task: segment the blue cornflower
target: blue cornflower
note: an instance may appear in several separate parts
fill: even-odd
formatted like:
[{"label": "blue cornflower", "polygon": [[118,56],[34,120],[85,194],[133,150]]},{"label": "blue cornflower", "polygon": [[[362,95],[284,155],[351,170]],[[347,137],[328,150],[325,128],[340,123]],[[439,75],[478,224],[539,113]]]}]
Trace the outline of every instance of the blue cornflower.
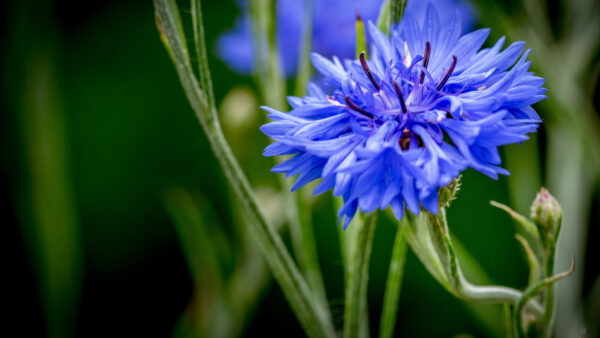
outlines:
[{"label": "blue cornflower", "polygon": [[421,207],[433,213],[438,211],[438,189],[447,185],[469,166],[493,178],[510,173],[501,167],[498,146],[525,141],[528,133],[536,131],[541,120],[531,105],[545,98],[544,79],[529,72],[530,62],[525,60],[530,50],[523,52],[524,42],[516,42],[501,51],[505,38],[501,39],[490,48],[480,49],[489,34],[489,29],[481,29],[461,36],[461,26],[458,12],[442,27],[434,6],[429,5],[424,22],[419,23],[407,15],[391,32],[391,38],[386,37],[369,21],[368,30],[372,44],[369,61],[363,52],[358,60],[341,61],[336,57],[331,60],[317,54],[312,55],[313,64],[325,79],[321,87],[312,82],[308,86],[309,95],[303,98],[290,97],[289,102],[293,109],[288,114],[263,106],[273,121],[261,127],[261,131],[276,141],[264,150],[264,156],[296,154],[271,170],[291,176],[299,174],[292,191],[318,178],[323,179],[315,190],[315,195],[333,188],[334,196],[343,196],[344,203],[338,214],[346,227],[359,207],[364,213],[391,206],[396,218],[402,219],[405,206],[414,214],[418,214]]},{"label": "blue cornflower", "polygon": [[[365,21],[377,19],[383,0],[314,0],[312,36],[313,51],[326,56],[331,56],[335,55],[341,58],[351,58],[355,52],[355,32],[357,11]],[[293,75],[296,71],[305,19],[303,1],[293,0],[277,0],[277,43],[284,72],[288,76]],[[233,29],[220,37],[217,44],[217,50],[220,57],[235,71],[245,74],[253,73],[254,57],[251,21],[247,16],[243,16],[237,20]],[[474,23],[475,12],[469,1],[464,0],[432,0],[439,12],[448,13],[458,8],[465,29],[470,29]],[[423,1],[418,1],[409,0],[406,10],[406,15],[413,17],[420,21],[425,17],[425,6]]]}]

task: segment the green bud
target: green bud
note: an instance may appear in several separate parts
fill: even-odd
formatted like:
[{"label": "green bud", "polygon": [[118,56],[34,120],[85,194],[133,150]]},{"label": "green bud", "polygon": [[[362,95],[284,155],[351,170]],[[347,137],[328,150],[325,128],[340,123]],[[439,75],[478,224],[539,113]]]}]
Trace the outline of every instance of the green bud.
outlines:
[{"label": "green bud", "polygon": [[458,176],[458,177],[454,179],[451,183],[444,187],[439,190],[439,203],[440,207],[449,207],[451,203],[456,197],[457,194],[460,189],[462,176]]},{"label": "green bud", "polygon": [[531,216],[538,228],[544,242],[544,245],[549,242],[555,242],[559,232],[562,220],[562,216],[563,212],[561,207],[557,200],[549,193],[547,189],[542,188],[536,197],[531,207]]}]

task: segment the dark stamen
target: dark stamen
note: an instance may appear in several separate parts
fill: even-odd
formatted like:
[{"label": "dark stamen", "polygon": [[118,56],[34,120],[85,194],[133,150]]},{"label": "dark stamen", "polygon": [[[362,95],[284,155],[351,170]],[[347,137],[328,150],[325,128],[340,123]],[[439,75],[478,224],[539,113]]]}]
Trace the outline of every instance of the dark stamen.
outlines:
[{"label": "dark stamen", "polygon": [[372,119],[373,117],[373,115],[365,110],[359,107],[359,106],[352,102],[348,96],[346,96],[345,99],[346,102],[349,107],[354,110],[366,116],[367,117]]},{"label": "dark stamen", "polygon": [[452,63],[450,67],[442,80],[438,85],[436,89],[439,91],[441,90],[448,80],[454,70],[455,67],[457,62],[457,58],[454,54],[452,57]]},{"label": "dark stamen", "polygon": [[380,88],[378,84],[375,80],[367,64],[365,57],[365,53],[363,50],[360,55],[360,61],[363,68],[367,76],[376,89],[379,91]]},{"label": "dark stamen", "polygon": [[400,87],[396,81],[393,81],[393,86],[394,84],[395,91],[400,101],[401,107],[404,114],[407,112],[407,109],[403,95]]},{"label": "dark stamen", "polygon": [[405,138],[400,140],[400,146],[402,150],[408,150],[410,145],[410,138]]},{"label": "dark stamen", "polygon": [[[431,46],[429,41],[426,42],[426,43],[423,62],[423,66],[426,70],[427,69],[430,57],[431,50]],[[423,83],[425,75],[424,71],[421,72],[420,83]]]},{"label": "dark stamen", "polygon": [[404,129],[403,132],[403,133],[399,140],[399,144],[402,150],[408,150],[410,143],[410,132],[408,129]]},{"label": "dark stamen", "polygon": [[424,143],[422,139],[419,135],[415,135],[417,140],[417,143],[418,147],[424,148],[422,147],[424,147]]}]

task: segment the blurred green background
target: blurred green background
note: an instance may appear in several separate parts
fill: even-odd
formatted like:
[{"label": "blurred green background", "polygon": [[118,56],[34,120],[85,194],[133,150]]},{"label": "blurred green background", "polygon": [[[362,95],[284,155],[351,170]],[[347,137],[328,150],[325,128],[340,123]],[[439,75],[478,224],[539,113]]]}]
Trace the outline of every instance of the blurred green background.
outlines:
[{"label": "blurred green background", "polygon": [[[217,292],[209,264],[213,262],[201,245],[216,246],[223,275],[230,276],[244,259],[238,249],[252,239],[239,229],[240,216],[217,163],[183,93],[169,56],[157,36],[152,1],[125,1],[83,2],[59,1],[18,1],[2,3],[2,187],[6,201],[2,205],[6,238],[5,255],[9,318],[3,330],[25,336],[166,336],[184,334],[189,327],[182,313],[195,313],[193,305]],[[577,258],[577,272],[571,284],[559,284],[580,312],[559,312],[559,316],[586,318],[589,334],[597,334],[600,295],[597,241],[600,237],[598,173],[598,92],[600,11],[596,2],[582,0],[569,3],[548,1],[548,26],[536,18],[529,2],[478,2],[482,26],[493,28],[488,42],[507,34],[509,41],[524,39],[533,50],[533,70],[547,78],[548,99],[536,107],[546,122],[532,142],[505,148],[505,163],[514,175],[494,181],[469,169],[465,172],[462,191],[449,213],[450,228],[494,282],[520,288],[526,285],[527,269],[521,250],[513,236],[516,229],[507,215],[487,204],[493,199],[525,213],[540,183],[548,186],[565,208],[566,218],[563,230],[571,244],[561,254],[568,261],[571,251]],[[273,161],[260,155],[269,140],[256,128],[264,122],[253,80],[236,74],[214,55],[215,39],[232,26],[239,12],[234,0],[202,1],[210,64],[221,120],[232,147],[272,219],[282,218],[277,209],[277,177],[268,170]],[[501,336],[440,287],[423,268],[413,254],[409,253],[395,332],[410,337],[458,336]],[[343,314],[343,275],[331,195],[327,193],[312,200],[314,230],[335,325],[341,325]],[[277,285],[267,279],[260,281],[255,304],[246,308],[241,331],[249,336],[285,332],[286,336],[304,336]],[[369,302],[372,331],[377,328],[395,228],[387,219],[381,218],[375,237],[369,285]],[[207,222],[209,244],[184,240],[195,228],[176,227],[176,222],[193,224]],[[180,2],[184,21],[190,21],[189,3]],[[289,245],[288,229],[281,232]]]}]

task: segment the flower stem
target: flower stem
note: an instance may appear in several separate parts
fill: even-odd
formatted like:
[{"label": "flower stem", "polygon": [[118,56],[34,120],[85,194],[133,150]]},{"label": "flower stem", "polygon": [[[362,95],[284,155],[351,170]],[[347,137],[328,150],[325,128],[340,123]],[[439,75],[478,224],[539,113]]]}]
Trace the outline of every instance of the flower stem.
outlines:
[{"label": "flower stem", "polygon": [[[501,286],[477,286],[470,283],[464,278],[449,235],[449,231],[446,218],[445,207],[441,207],[436,216],[424,210],[427,215],[426,220],[429,229],[431,233],[432,241],[448,279],[450,287],[450,291],[457,297],[465,300],[486,303],[503,303],[508,302],[515,305],[520,301],[522,294],[520,291],[507,287]],[[542,307],[533,300],[527,303],[528,309],[532,310],[536,315],[541,316],[543,312]]]},{"label": "flower stem", "polygon": [[295,90],[295,95],[300,97],[304,95],[308,81],[310,80],[311,72],[310,54],[312,47],[313,7],[313,0],[304,0],[304,28],[302,33],[303,37],[301,42],[298,66],[298,72],[296,77]]},{"label": "flower stem", "polygon": [[[290,179],[280,175],[280,181],[283,192],[286,215],[292,239],[292,245],[295,256],[313,294],[313,298],[321,309],[320,313],[328,320],[330,315],[324,284],[318,260],[318,255],[312,225],[310,208],[303,201],[301,197],[291,192],[292,184]],[[285,79],[282,74],[275,36],[276,32],[275,7],[271,0],[253,0],[251,12],[253,23],[253,42],[255,46],[264,46],[255,50],[255,65],[259,75],[259,85],[262,91],[264,100],[268,106],[281,110],[285,109]],[[312,28],[312,1],[307,1],[305,10],[306,23],[302,41],[298,80],[295,91],[304,90],[310,74],[310,55]]]},{"label": "flower stem", "polygon": [[[513,314],[513,329],[515,338],[526,337],[526,333],[523,331],[522,318],[521,318],[523,310],[528,302],[539,293],[542,288],[547,287],[551,287],[557,281],[570,275],[574,272],[575,265],[573,260],[570,270],[564,272],[559,274],[548,277],[528,287],[522,295],[515,307]],[[542,326],[547,325],[547,323],[542,322]],[[550,311],[553,306],[554,305],[551,305]],[[543,333],[547,335],[547,332]],[[544,315],[545,318],[546,313]]]},{"label": "flower stem", "polygon": [[[380,338],[390,338],[393,336],[401,288],[407,249],[406,238],[403,231],[404,227],[398,226],[392,252],[392,256],[386,284],[382,314],[380,325]],[[403,218],[402,222],[407,222],[407,218]]]},{"label": "flower stem", "polygon": [[[207,97],[206,88],[201,88],[193,72],[185,41],[182,25],[176,3],[172,0],[154,0],[158,27],[166,42],[174,61],[181,82],[190,103],[228,180],[231,185],[248,217],[248,222],[269,265],[285,296],[308,336],[315,337],[334,337],[333,326],[322,314],[321,309],[312,302],[311,293],[305,281],[288,252],[283,242],[270,225],[260,210],[253,192],[249,184],[233,154],[221,130],[214,105],[209,105]],[[200,70],[209,78],[208,67],[201,63]],[[204,45],[204,39],[201,35],[198,42]],[[200,8],[198,8],[198,16],[201,17]]]},{"label": "flower stem", "polygon": [[362,227],[358,229],[350,253],[348,268],[345,301],[344,330],[346,338],[354,338],[358,337],[361,330],[361,323],[366,319],[367,313],[367,289],[369,273],[369,263],[374,235],[377,218],[377,213],[373,212],[366,215]]}]

